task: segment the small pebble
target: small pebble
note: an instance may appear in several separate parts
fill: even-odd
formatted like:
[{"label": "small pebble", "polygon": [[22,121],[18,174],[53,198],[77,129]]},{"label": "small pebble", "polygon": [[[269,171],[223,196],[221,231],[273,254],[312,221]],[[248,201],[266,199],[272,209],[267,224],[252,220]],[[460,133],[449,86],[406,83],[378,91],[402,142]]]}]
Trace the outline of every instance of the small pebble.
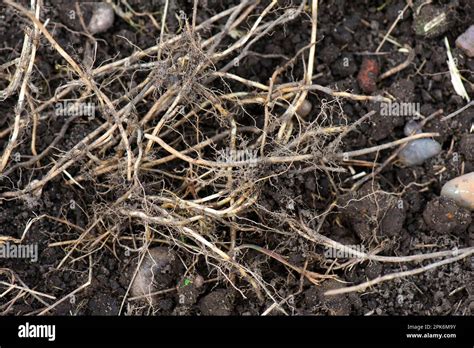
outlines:
[{"label": "small pebble", "polygon": [[436,141],[432,139],[424,138],[423,139],[419,139],[409,142],[398,155],[400,160],[407,166],[411,166],[420,165],[426,160],[430,158],[435,156],[441,152],[441,145]]},{"label": "small pebble", "polygon": [[194,282],[193,282],[196,288],[199,288],[203,286],[205,281],[203,277],[201,275],[197,275],[194,280]]},{"label": "small pebble", "polygon": [[474,57],[474,25],[471,25],[467,30],[456,39],[456,46],[462,50],[468,57]]},{"label": "small pebble", "polygon": [[[422,132],[421,129],[417,129],[418,125],[418,124],[416,121],[412,120],[405,124],[404,131],[405,136],[409,136],[413,134],[418,134]],[[416,129],[416,133],[415,131]]]},{"label": "small pebble", "polygon": [[460,206],[470,210],[474,212],[474,172],[473,172],[460,176],[449,181],[444,185],[441,191],[441,196],[449,198],[453,200]]},{"label": "small pebble", "polygon": [[304,100],[300,106],[296,111],[298,115],[304,118],[305,117],[309,115],[312,109],[312,104],[310,101],[306,100]]},{"label": "small pebble", "polygon": [[360,70],[358,74],[357,79],[359,85],[364,92],[369,94],[373,93],[376,89],[376,83],[378,76],[380,72],[379,65],[376,59],[371,57],[364,57]]},{"label": "small pebble", "polygon": [[93,14],[91,18],[89,23],[88,28],[91,34],[96,34],[105,32],[113,26],[114,20],[114,11],[111,5],[104,3],[98,3],[94,5]]},{"label": "small pebble", "polygon": [[[424,138],[411,141],[401,150],[398,156],[401,161],[407,166],[411,166],[420,165],[426,160],[430,158],[435,156],[441,152],[441,145],[436,141],[432,139]],[[411,121],[407,122],[404,128],[404,134],[409,137],[415,130],[418,125],[417,121]],[[415,132],[417,134],[421,133],[421,128]]]},{"label": "small pebble", "polygon": [[131,287],[131,292],[132,296],[147,296],[151,293],[158,290],[162,290],[172,285],[176,280],[177,276],[176,274],[177,264],[179,264],[179,260],[174,252],[164,247],[156,247],[148,250],[139,268]]}]

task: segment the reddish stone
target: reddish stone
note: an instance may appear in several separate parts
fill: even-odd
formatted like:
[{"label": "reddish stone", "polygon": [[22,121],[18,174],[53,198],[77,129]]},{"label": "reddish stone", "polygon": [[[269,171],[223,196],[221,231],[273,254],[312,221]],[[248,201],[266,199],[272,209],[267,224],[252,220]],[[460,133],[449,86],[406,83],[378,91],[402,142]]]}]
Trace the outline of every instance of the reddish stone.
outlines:
[{"label": "reddish stone", "polygon": [[378,76],[380,72],[379,65],[377,59],[369,57],[364,57],[360,70],[358,74],[357,79],[359,85],[364,92],[369,94],[373,93],[376,89],[376,84]]}]

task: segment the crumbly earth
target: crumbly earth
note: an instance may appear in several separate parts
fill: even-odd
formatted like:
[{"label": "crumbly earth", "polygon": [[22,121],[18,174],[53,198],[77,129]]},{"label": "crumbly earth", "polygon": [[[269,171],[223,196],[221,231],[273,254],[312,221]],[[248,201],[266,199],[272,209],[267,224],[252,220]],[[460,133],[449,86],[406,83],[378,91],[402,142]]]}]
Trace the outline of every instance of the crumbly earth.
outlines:
[{"label": "crumbly earth", "polygon": [[[319,232],[347,245],[362,245],[367,251],[383,244],[381,255],[404,256],[474,246],[473,213],[458,207],[451,201],[438,198],[442,185],[462,173],[474,171],[474,142],[473,138],[474,110],[472,106],[444,123],[438,117],[427,123],[423,131],[440,133],[441,153],[419,166],[405,167],[398,162],[391,163],[374,180],[367,183],[356,193],[348,191],[352,182],[345,173],[329,178],[326,172],[288,173],[277,176],[263,190],[259,204],[268,210],[290,217],[313,217],[321,213],[335,200],[339,206],[328,215]],[[367,262],[359,263],[349,269],[337,270],[338,280],[325,280],[318,286],[300,278],[299,274],[261,253],[250,249],[243,251],[243,259],[277,294],[287,315],[474,315],[473,260],[465,259],[416,276],[389,281],[360,292],[327,298],[324,291],[362,282],[385,274],[411,269],[413,265]],[[58,305],[49,313],[60,315],[115,315],[119,314],[190,315],[259,315],[271,306],[272,301],[259,299],[249,284],[237,276],[233,286],[203,259],[194,260],[191,255],[174,249],[179,259],[179,274],[156,287],[163,293],[156,295],[152,308],[145,302],[124,300],[140,254],[132,248],[114,248],[107,243],[95,253],[91,283],[73,298]],[[420,36],[415,33],[412,15],[406,13],[390,35],[397,41],[414,49],[415,58],[408,68],[376,84],[374,94],[389,94],[401,102],[419,102],[421,115],[427,116],[440,108],[449,114],[466,104],[455,92],[450,81],[443,35],[448,37],[460,71],[466,79],[465,88],[473,97],[474,59],[463,55],[454,45],[455,39],[471,25],[474,17],[474,3],[470,0],[459,0],[449,10],[449,29],[440,36]],[[376,1],[320,0],[315,70],[317,83],[337,89],[364,94],[356,79],[366,52],[374,52],[383,36],[405,5],[403,0]],[[25,236],[24,243],[38,243],[39,258],[36,263],[20,260],[0,260],[0,268],[13,270],[16,277],[30,287],[59,299],[88,281],[89,258],[77,251],[58,269],[68,250],[60,242],[76,241],[82,233],[54,219],[43,218],[33,224]],[[83,182],[84,190],[65,184],[64,178],[55,178],[43,190],[40,201],[0,201],[0,236],[21,237],[28,221],[43,214],[65,220],[84,229],[93,213],[96,193],[114,200],[100,183]],[[375,115],[345,138],[342,145],[344,151],[356,150],[402,138],[404,125],[411,117],[383,117],[377,104],[340,99],[325,106],[335,110],[331,117],[334,125],[352,123],[369,111],[376,110]],[[234,74],[266,84],[276,67],[283,64],[282,56],[290,57],[310,42],[310,22],[308,16],[287,25],[253,47],[254,52],[274,55],[265,59],[252,54],[233,69]],[[112,29],[98,36],[99,40],[96,62],[126,57],[134,51],[133,45],[145,48],[156,44],[160,32],[146,17],[134,17],[143,29],[138,31],[120,18],[116,18]],[[294,235],[247,233],[240,237],[239,244],[256,244],[284,255],[291,264],[316,272],[321,271],[320,262],[324,249]],[[57,42],[80,60],[86,48],[80,22],[68,20],[66,8],[45,0],[44,18],[50,18],[49,28],[55,27]],[[24,33],[21,29],[25,22],[2,2],[0,9],[0,66],[20,55]],[[46,100],[63,78],[60,65],[64,63],[54,50],[41,49],[34,64],[42,74],[34,82],[41,88],[38,99]],[[34,314],[45,305],[30,295],[8,306],[11,297],[0,298],[0,313],[14,315]],[[62,151],[69,149],[96,127],[94,120],[80,119],[71,125],[66,136],[55,146]],[[376,59],[382,73],[404,61],[407,56],[390,43],[385,43]],[[37,131],[37,152],[49,145],[64,124],[58,119],[41,125]],[[173,31],[179,27],[177,14],[182,10],[191,17],[193,0],[171,1],[168,30]],[[12,123],[15,97],[0,103],[0,131]],[[207,7],[199,9],[198,23],[230,5],[230,1],[207,1]],[[137,13],[160,11],[165,2],[128,0]],[[315,92],[308,95],[314,107],[308,118],[313,121],[322,112],[328,96]],[[0,182],[0,191],[8,190],[9,182],[24,185],[32,179],[16,171]],[[263,111],[256,106],[245,109],[251,117],[238,120],[243,126],[251,118],[260,127],[263,123]],[[390,149],[357,158],[364,161],[382,163],[391,153]],[[292,76],[303,76],[304,66],[299,63],[281,79],[291,81]],[[121,232],[132,236],[142,232],[125,223]],[[29,141],[24,141],[18,150],[28,152]],[[0,150],[5,147],[9,136],[0,138]],[[435,1],[437,7],[447,6],[449,0]],[[250,214],[246,218],[258,220],[267,217]],[[87,20],[91,10],[85,5],[83,14]],[[371,168],[355,166],[355,170],[369,172]],[[242,86],[230,82],[230,87],[237,90]],[[8,275],[0,272],[0,280],[6,281]],[[1,78],[0,89],[5,88],[6,82]],[[273,171],[282,172],[276,165]],[[71,201],[77,206],[71,210]],[[277,309],[271,315],[281,314]]]}]

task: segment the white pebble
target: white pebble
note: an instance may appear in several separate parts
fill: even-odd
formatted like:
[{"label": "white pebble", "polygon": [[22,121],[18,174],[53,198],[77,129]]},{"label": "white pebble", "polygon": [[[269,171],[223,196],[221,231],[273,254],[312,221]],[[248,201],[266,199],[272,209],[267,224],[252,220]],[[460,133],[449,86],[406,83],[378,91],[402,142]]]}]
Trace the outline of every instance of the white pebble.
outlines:
[{"label": "white pebble", "polygon": [[[432,139],[423,138],[425,139],[420,139],[414,140],[408,143],[398,155],[401,162],[408,166],[420,165],[426,160],[437,155],[441,150],[441,145],[436,141]],[[405,124],[404,130],[404,134],[407,136],[413,135],[413,133],[418,126],[418,122],[411,120]],[[414,134],[418,134],[422,132],[420,128]]]},{"label": "white pebble", "polygon": [[435,156],[441,152],[441,146],[436,140],[430,139],[425,138],[423,139],[418,139],[410,142],[401,150],[399,154],[399,158],[405,165],[410,166],[420,165],[426,160],[430,158]]},{"label": "white pebble", "polygon": [[443,196],[454,200],[458,205],[468,209],[474,212],[474,172],[473,172],[460,176],[449,181],[444,185],[441,191],[441,196]]},{"label": "white pebble", "polygon": [[88,26],[88,30],[93,34],[101,33],[105,32],[113,26],[114,20],[114,11],[111,5],[106,3],[98,3],[94,4],[93,13],[90,21]]}]

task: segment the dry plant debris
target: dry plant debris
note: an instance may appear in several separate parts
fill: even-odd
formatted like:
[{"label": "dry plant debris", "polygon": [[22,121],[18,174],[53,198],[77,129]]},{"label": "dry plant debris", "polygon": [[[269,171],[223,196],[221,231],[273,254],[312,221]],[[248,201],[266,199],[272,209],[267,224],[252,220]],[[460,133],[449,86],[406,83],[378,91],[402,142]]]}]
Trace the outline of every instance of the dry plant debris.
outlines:
[{"label": "dry plant debris", "polygon": [[[377,83],[405,70],[414,60],[414,49],[399,44],[408,58],[380,75],[376,58],[366,57],[358,77],[365,95],[318,84],[318,73],[315,69],[318,53],[318,1],[291,2],[244,0],[202,21],[198,21],[198,1],[194,1],[193,16],[180,15],[177,32],[166,31],[165,21],[170,14],[167,1],[159,24],[155,15],[124,11],[124,6],[101,4],[88,23],[82,18],[88,49],[81,60],[80,55],[70,53],[55,37],[54,28],[43,15],[44,0],[31,0],[30,9],[12,0],[4,0],[5,5],[24,21],[24,41],[20,56],[2,67],[2,79],[7,76],[8,86],[0,92],[1,101],[16,101],[0,134],[6,141],[0,156],[0,207],[11,202],[20,202],[33,208],[39,204],[48,185],[64,185],[87,196],[88,206],[78,207],[73,200],[70,208],[83,211],[80,223],[56,216],[41,215],[27,223],[21,238],[1,237],[0,243],[21,243],[33,225],[51,219],[77,233],[72,240],[51,241],[49,248],[64,248],[64,259],[53,267],[60,270],[78,262],[86,262],[87,278],[72,292],[60,298],[34,290],[34,283],[28,286],[9,269],[0,269],[4,276],[2,297],[11,296],[0,308],[5,314],[20,297],[30,296],[43,307],[33,314],[46,314],[88,288],[92,282],[93,266],[99,251],[107,249],[119,259],[124,254],[140,255],[127,291],[120,306],[120,312],[131,311],[138,300],[148,299],[147,304],[153,307],[161,294],[174,291],[182,294],[181,277],[194,287],[194,299],[205,282],[225,282],[241,297],[255,296],[263,303],[271,301],[264,315],[275,309],[288,315],[287,302],[258,271],[259,256],[274,262],[313,286],[338,280],[337,271],[365,262],[414,265],[410,270],[386,275],[356,285],[323,287],[327,294],[339,294],[367,289],[381,282],[413,275],[469,257],[474,251],[473,247],[403,256],[378,254],[385,249],[381,239],[392,224],[389,214],[402,209],[398,193],[383,192],[376,182],[377,175],[394,161],[407,144],[433,142],[440,132],[413,132],[402,138],[349,151],[343,148],[344,138],[370,120],[375,111],[363,115],[353,124],[332,124],[333,114],[344,115],[340,102],[350,100],[371,103],[392,103],[393,95],[377,93]],[[233,69],[256,53],[251,50],[270,33],[284,29],[287,24],[303,19],[308,20],[309,42],[293,56],[285,58],[266,83],[241,76]],[[292,213],[295,201],[287,200],[288,215],[269,209],[262,198],[269,186],[279,194],[278,181],[310,171],[323,173],[336,199],[310,214],[306,211]],[[106,31],[115,21],[112,13],[138,27],[138,18],[153,18],[153,25],[162,31],[155,45],[145,48],[133,45],[135,51],[127,57],[97,63],[94,56],[99,41],[94,35]],[[37,52],[48,49],[56,54],[64,72],[59,83],[48,100],[35,99]],[[325,220],[339,208],[350,223],[357,219],[361,237],[372,249],[358,250],[321,233]],[[245,242],[249,234],[273,235],[282,239],[297,238],[312,246],[304,266],[297,265],[290,257],[268,247]],[[204,312],[215,313],[208,303],[210,298],[219,298],[226,313],[229,298],[217,291],[207,295],[201,304]],[[36,138],[39,128],[52,122],[61,124],[53,139]],[[337,249],[349,255],[345,261],[326,259],[322,252],[314,254],[320,247]],[[65,147],[62,141],[74,125],[85,122],[87,134],[72,137]],[[166,281],[157,286],[153,278],[144,290],[152,268],[166,273]],[[298,64],[303,64],[305,73],[286,83],[282,78]],[[382,163],[357,157],[374,156],[395,147],[395,151]],[[445,31],[423,23],[416,32],[431,36]],[[214,278],[194,274],[196,263],[205,262]],[[436,14],[435,20],[446,26],[442,11],[426,8],[419,15]],[[382,40],[378,49],[395,40],[389,35],[398,23],[398,18]],[[338,185],[338,175],[348,174],[352,187]],[[250,108],[261,110],[262,120],[251,119]],[[58,102],[69,100],[61,105],[62,119],[57,118]],[[419,128],[442,113],[434,112]],[[355,171],[354,167],[369,168],[369,173]],[[388,226],[379,234],[380,223]],[[245,255],[255,255],[255,264]],[[346,305],[335,313],[345,312]]]}]

